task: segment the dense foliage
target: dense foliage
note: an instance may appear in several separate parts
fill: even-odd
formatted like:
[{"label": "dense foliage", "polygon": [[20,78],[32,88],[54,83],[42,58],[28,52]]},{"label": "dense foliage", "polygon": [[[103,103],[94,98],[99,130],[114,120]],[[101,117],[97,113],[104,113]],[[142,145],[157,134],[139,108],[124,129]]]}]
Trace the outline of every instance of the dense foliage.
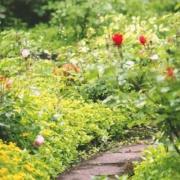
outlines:
[{"label": "dense foliage", "polygon": [[124,0],[93,0],[95,1],[87,0],[42,0],[0,0],[0,22],[3,27],[10,26],[13,24],[17,26],[22,25],[34,25],[40,22],[52,22],[61,27],[68,34],[69,31],[73,32],[74,37],[71,36],[71,38],[80,38],[85,36],[88,27],[98,27],[102,24],[100,18],[102,16],[106,14],[124,13],[128,16],[146,15],[150,15],[153,13],[159,14],[170,11],[174,11],[175,12],[179,10],[179,0],[155,0],[157,1],[149,0],[130,0],[132,1]]},{"label": "dense foliage", "polygon": [[158,149],[153,148],[153,147],[145,152],[146,158],[140,165],[135,168],[135,177],[134,175],[132,179],[135,180],[154,179],[161,179],[165,180],[174,179],[179,179],[180,177],[179,171],[180,171],[179,167],[180,161],[179,155],[176,153],[175,153],[172,151],[167,152],[165,148],[162,145],[157,148]]},{"label": "dense foliage", "polygon": [[[178,0],[149,1],[131,0],[133,1],[115,0],[80,1],[68,0],[64,1],[50,0],[29,1],[17,0],[0,0],[0,21],[2,30],[0,34],[0,158],[0,179],[17,179],[16,177],[23,179],[48,179],[55,177],[81,158],[89,151],[96,151],[99,146],[113,140],[120,140],[127,136],[130,129],[134,127],[146,126],[157,127],[158,131],[156,138],[165,144],[157,149],[153,148],[146,153],[147,159],[135,168],[135,174],[134,179],[169,179],[173,178],[172,174],[179,179],[178,159],[179,155],[180,103],[180,66],[179,57],[180,33],[179,24],[180,14],[178,10],[180,6]],[[30,25],[36,25],[34,28],[26,29]],[[46,24],[36,24],[39,22],[46,22]],[[23,8],[29,11],[19,11]],[[11,157],[15,161],[10,161]]]}]

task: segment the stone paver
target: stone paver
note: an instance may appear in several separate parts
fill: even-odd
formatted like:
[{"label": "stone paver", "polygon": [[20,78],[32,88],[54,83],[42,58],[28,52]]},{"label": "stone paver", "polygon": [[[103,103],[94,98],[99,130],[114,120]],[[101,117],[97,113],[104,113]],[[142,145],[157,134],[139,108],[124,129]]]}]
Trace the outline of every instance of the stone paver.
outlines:
[{"label": "stone paver", "polygon": [[57,179],[58,180],[92,180],[92,177],[95,176],[105,175],[109,176],[116,175],[120,175],[126,171],[126,167],[127,163],[130,163],[134,161],[138,161],[141,160],[141,152],[148,146],[144,144],[136,144],[138,145],[133,145],[114,149],[114,150],[109,151],[105,152],[94,158],[86,161],[66,172],[60,175]]}]

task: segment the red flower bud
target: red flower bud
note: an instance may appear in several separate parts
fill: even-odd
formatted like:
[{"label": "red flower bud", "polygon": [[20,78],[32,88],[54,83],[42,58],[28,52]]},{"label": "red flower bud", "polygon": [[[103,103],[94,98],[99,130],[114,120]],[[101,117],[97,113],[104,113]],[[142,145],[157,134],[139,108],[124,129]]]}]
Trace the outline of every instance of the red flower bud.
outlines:
[{"label": "red flower bud", "polygon": [[170,67],[169,66],[166,70],[166,73],[167,77],[174,77],[174,69]]},{"label": "red flower bud", "polygon": [[118,47],[122,45],[123,39],[123,35],[119,33],[117,33],[112,36],[112,40],[114,43],[114,45],[118,46]]},{"label": "red flower bud", "polygon": [[145,45],[147,42],[147,40],[145,36],[141,35],[139,38],[139,40],[140,44]]}]

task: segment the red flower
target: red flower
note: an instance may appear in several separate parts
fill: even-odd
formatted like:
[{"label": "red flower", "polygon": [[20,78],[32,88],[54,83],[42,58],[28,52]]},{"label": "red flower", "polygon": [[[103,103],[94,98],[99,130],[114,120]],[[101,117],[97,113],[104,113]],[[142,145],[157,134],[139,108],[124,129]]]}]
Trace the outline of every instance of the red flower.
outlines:
[{"label": "red flower", "polygon": [[123,39],[123,35],[119,33],[117,33],[112,36],[112,40],[114,43],[114,45],[118,46],[118,47],[122,45]]},{"label": "red flower", "polygon": [[143,45],[145,45],[147,42],[147,40],[145,36],[141,35],[139,38],[139,42]]},{"label": "red flower", "polygon": [[169,66],[166,70],[166,73],[167,77],[174,77],[174,69],[170,67]]}]

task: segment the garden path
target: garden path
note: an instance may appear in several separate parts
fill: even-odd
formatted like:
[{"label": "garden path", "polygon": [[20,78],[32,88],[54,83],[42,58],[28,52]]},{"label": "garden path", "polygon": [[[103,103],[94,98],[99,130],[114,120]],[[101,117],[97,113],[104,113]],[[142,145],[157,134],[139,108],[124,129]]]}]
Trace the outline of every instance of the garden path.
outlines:
[{"label": "garden path", "polygon": [[101,176],[105,175],[111,178],[115,175],[120,175],[126,172],[127,173],[132,173],[133,171],[133,167],[132,162],[136,161],[140,161],[142,156],[142,152],[148,145],[144,143],[140,143],[140,144],[126,146],[124,147],[119,147],[100,154],[97,156],[89,160],[83,162],[79,165],[60,175],[57,179],[58,180],[92,180],[93,175],[94,176]]}]

